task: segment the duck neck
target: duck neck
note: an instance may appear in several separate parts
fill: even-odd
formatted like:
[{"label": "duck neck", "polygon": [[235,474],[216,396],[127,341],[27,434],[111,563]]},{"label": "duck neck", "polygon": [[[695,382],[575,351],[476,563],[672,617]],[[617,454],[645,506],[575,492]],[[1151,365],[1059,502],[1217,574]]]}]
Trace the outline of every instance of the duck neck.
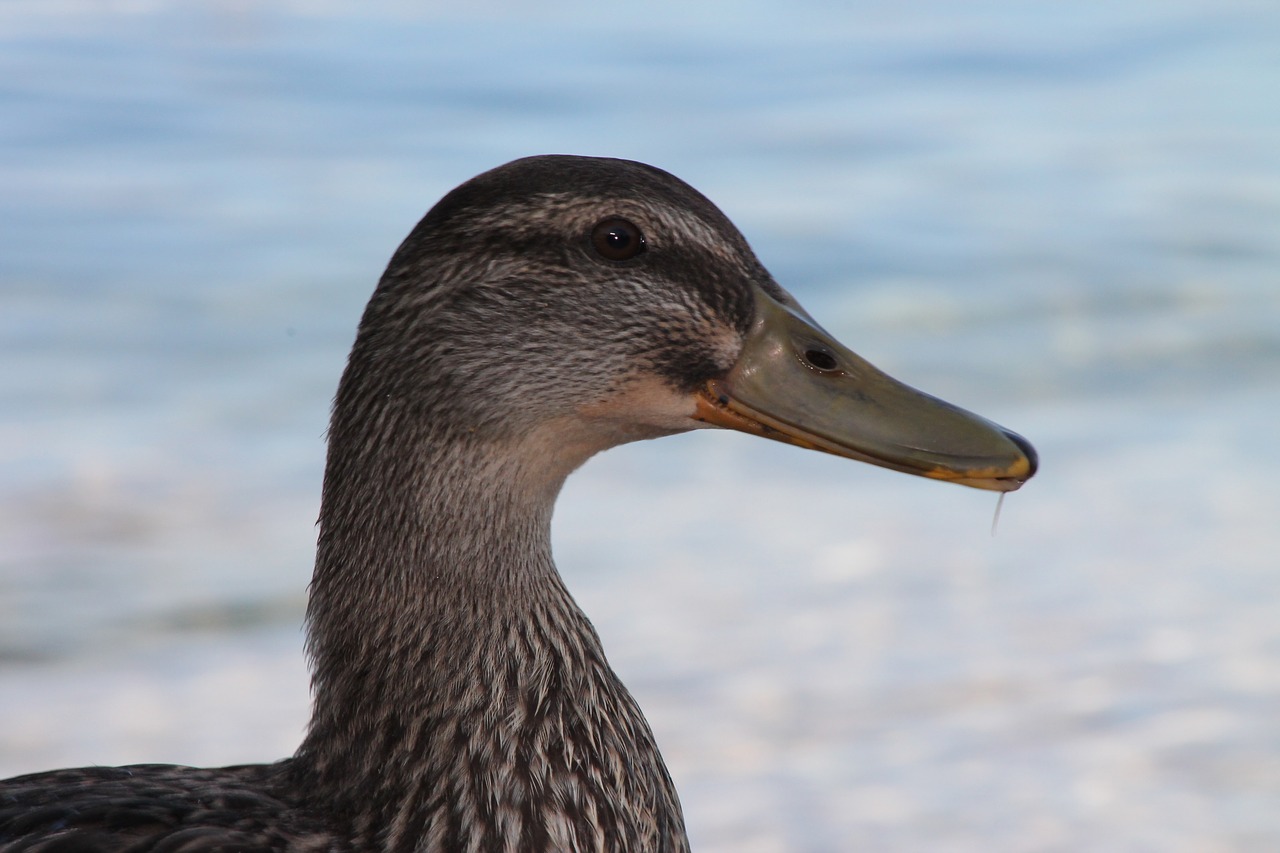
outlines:
[{"label": "duck neck", "polygon": [[[581,459],[558,464],[537,439],[485,443],[385,429],[383,436],[349,437],[335,417],[322,506],[317,561],[308,612],[315,709],[308,734],[294,761],[300,789],[319,807],[342,816],[358,845],[372,849],[608,849],[685,850],[679,803],[648,726],[630,695],[608,666],[597,635],[562,583],[551,557],[550,522],[554,501],[566,475]],[[385,428],[395,417],[375,420]]]}]

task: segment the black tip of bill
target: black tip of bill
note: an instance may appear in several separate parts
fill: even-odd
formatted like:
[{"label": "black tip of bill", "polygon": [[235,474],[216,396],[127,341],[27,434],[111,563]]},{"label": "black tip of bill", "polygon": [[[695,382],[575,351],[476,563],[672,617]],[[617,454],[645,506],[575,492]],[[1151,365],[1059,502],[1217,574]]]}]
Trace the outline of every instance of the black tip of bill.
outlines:
[{"label": "black tip of bill", "polygon": [[1014,491],[1035,474],[1038,464],[1037,452],[1025,438],[963,409],[907,386],[883,373],[835,340],[796,304],[785,304],[758,289],[756,318],[736,364],[725,377],[710,381],[697,398],[697,420],[917,475],[1000,492]]}]

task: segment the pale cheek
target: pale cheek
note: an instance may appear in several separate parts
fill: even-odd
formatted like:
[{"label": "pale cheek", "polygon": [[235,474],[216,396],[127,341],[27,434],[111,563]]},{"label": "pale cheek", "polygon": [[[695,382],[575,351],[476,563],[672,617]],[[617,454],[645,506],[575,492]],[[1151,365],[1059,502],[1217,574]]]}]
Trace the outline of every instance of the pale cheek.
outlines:
[{"label": "pale cheek", "polygon": [[622,390],[603,401],[584,407],[580,412],[589,418],[615,422],[620,426],[629,426],[637,428],[655,428],[662,431],[682,431],[695,428],[702,425],[692,419],[695,412],[695,399],[692,395],[679,393],[661,380],[646,378],[628,382]]}]

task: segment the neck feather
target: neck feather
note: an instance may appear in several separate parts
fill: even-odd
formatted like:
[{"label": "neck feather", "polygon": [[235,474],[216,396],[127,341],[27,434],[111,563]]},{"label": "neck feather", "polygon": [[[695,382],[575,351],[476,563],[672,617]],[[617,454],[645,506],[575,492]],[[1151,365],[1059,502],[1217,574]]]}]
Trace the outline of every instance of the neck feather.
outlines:
[{"label": "neck feather", "polygon": [[371,436],[348,429],[336,412],[325,481],[317,561],[308,613],[315,707],[309,733],[294,762],[299,786],[317,806],[343,815],[358,846],[381,849],[683,850],[687,847],[677,798],[645,719],[606,661],[597,635],[560,580],[550,553],[550,521],[555,498],[568,472],[598,448],[587,440],[566,442],[563,425],[519,439],[482,442],[402,428],[392,411],[359,420],[380,427]]}]

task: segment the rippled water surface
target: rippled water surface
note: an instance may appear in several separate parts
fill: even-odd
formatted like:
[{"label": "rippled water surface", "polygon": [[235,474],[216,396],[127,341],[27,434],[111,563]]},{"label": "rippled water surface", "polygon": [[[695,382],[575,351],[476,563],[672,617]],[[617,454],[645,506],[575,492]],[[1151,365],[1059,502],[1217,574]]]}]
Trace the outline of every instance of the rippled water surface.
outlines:
[{"label": "rippled water surface", "polygon": [[556,514],[559,564],[659,734],[698,850],[1210,851],[1280,849],[1280,242],[1280,10],[1266,2],[653,4],[479,3],[463,13],[423,4],[168,2],[63,2],[0,7],[0,775],[74,764],[156,761],[215,764],[283,757],[296,745],[308,711],[300,622],[314,541],[326,411],[363,303],[395,245],[441,193],[477,172],[524,154],[556,151],[629,157],[667,168],[705,192],[739,224],[774,275],[838,336],[890,373],[1020,430],[1041,450],[1042,474],[1007,502],[993,538],[994,497],[729,434],[697,434],[613,450],[573,476]]}]

